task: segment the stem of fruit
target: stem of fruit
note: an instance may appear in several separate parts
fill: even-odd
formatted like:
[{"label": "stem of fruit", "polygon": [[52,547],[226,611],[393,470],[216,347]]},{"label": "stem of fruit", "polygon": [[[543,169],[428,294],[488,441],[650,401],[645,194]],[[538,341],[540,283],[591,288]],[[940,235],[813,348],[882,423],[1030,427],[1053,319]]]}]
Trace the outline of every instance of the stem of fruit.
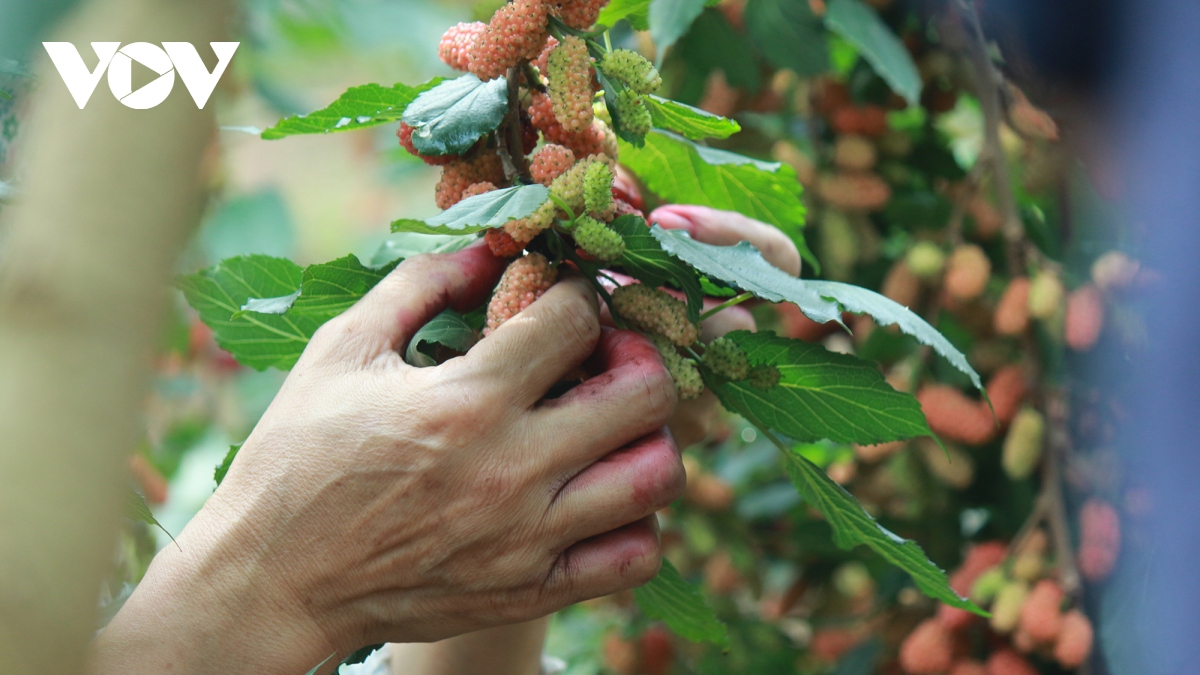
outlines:
[{"label": "stem of fruit", "polygon": [[504,133],[500,134],[500,154],[510,179],[518,178],[526,182],[532,182],[523,148],[522,131],[520,117],[520,86],[522,70],[525,62],[509,67],[506,75],[507,79],[508,111]]},{"label": "stem of fruit", "polygon": [[754,298],[754,294],[747,292],[733,298],[704,312],[700,317],[700,321],[704,321],[722,311],[729,308],[736,306]]}]

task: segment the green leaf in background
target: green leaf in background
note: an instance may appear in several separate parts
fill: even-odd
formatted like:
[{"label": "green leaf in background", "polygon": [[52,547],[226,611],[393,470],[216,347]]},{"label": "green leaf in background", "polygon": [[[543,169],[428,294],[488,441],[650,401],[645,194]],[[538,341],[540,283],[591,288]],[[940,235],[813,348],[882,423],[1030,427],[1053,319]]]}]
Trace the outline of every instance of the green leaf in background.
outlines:
[{"label": "green leaf in background", "polygon": [[830,66],[826,32],[819,17],[814,14],[808,2],[800,0],[748,0],[744,14],[746,30],[754,44],[771,63],[777,67],[792,70],[803,77],[821,74],[829,70]]},{"label": "green leaf in background", "polygon": [[648,11],[649,29],[660,57],[684,35],[703,10],[707,0],[651,0]]},{"label": "green leaf in background", "polygon": [[174,537],[161,524],[154,516],[142,495],[132,488],[126,488],[127,517],[133,520],[145,523],[161,530],[174,542]]},{"label": "green leaf in background", "polygon": [[634,590],[634,597],[641,611],[649,618],[663,621],[677,635],[694,642],[709,642],[727,649],[729,642],[727,628],[719,619],[697,589],[688,584],[670,562],[664,558],[659,574],[647,584]]},{"label": "green leaf in background", "polygon": [[845,283],[794,278],[769,264],[753,246],[746,242],[730,247],[713,246],[692,240],[688,233],[678,230],[665,230],[656,226],[650,231],[666,251],[693,265],[704,274],[732,284],[772,302],[792,301],[812,320],[822,323],[839,319],[842,311],[869,315],[881,326],[895,325],[904,333],[931,347],[954,367],[969,377],[975,388],[982,388],[979,376],[964,356],[946,337],[909,309],[873,291]]},{"label": "green leaf in background", "polygon": [[361,129],[395,121],[400,119],[406,107],[422,93],[431,89],[443,81],[440,77],[415,87],[402,84],[386,87],[376,84],[370,84],[352,87],[326,108],[308,114],[288,117],[262,133],[261,138],[268,140],[275,140],[294,135],[337,132]]},{"label": "green leaf in background", "polygon": [[461,155],[471,148],[482,136],[496,129],[507,114],[507,83],[503,77],[485,82],[472,74],[466,74],[455,79],[446,81],[421,94],[404,110],[402,120],[414,128],[412,142],[419,152],[426,155]]},{"label": "green leaf in background", "polygon": [[853,496],[830,478],[825,472],[791,449],[781,448],[784,453],[786,471],[797,489],[808,503],[820,512],[832,528],[835,541],[842,549],[850,549],[860,544],[866,545],[891,563],[909,573],[920,590],[928,596],[952,606],[986,616],[985,612],[970,601],[958,595],[950,586],[944,572],[932,562],[915,542],[901,538],[880,525],[867,513]]},{"label": "green leaf in background", "polygon": [[655,225],[650,231],[667,252],[694,266],[705,275],[734,285],[763,299],[775,302],[791,302],[797,304],[808,317],[819,323],[841,320],[841,313],[836,303],[826,300],[813,290],[805,286],[805,282],[786,273],[767,262],[755,248],[746,241],[733,246],[714,246],[693,240],[687,232],[680,230],[667,230]]},{"label": "green leaf in background", "polygon": [[611,28],[622,19],[626,20],[634,30],[644,31],[649,29],[649,22],[648,17],[650,4],[650,0],[613,0],[600,12],[597,23]]},{"label": "green leaf in background", "polygon": [[748,381],[727,381],[708,375],[705,381],[728,409],[742,415],[755,424],[802,442],[812,442],[827,439],[837,442],[867,445],[932,435],[918,402],[914,397],[893,389],[874,365],[855,357],[826,351],[821,345],[777,336],[770,332],[754,333],[735,331],[726,336],[745,351],[752,365],[773,365],[779,369],[781,377],[778,385],[767,389],[756,388]]},{"label": "green leaf in background", "polygon": [[707,138],[715,138],[724,139],[740,131],[741,127],[737,122],[672,100],[649,94],[645,99],[654,127],[675,132],[691,140],[701,140]]},{"label": "green leaf in background", "polygon": [[621,162],[646,183],[647,187],[668,203],[693,204],[734,211],[778,227],[794,241],[804,257],[815,264],[814,258],[804,242],[802,231],[805,220],[805,208],[799,197],[802,190],[793,169],[785,165],[760,161],[723,151],[701,146],[669,132],[651,131],[641,149],[621,142]]},{"label": "green leaf in background", "polygon": [[222,483],[230,468],[232,463],[243,444],[230,445],[230,448],[222,462],[214,469],[214,480],[218,487]]},{"label": "green leaf in background", "polygon": [[702,80],[715,70],[721,70],[730,86],[743,89],[752,94],[757,92],[763,84],[762,70],[755,56],[754,46],[746,35],[732,27],[721,12],[711,8],[705,10],[694,22],[691,29],[681,41],[677,50],[688,68],[694,70]]},{"label": "green leaf in background", "polygon": [[486,229],[500,227],[510,220],[527,217],[549,199],[549,190],[541,184],[520,185],[493,191],[467,198],[438,215],[423,220],[413,219],[403,219],[392,222],[392,232],[411,232],[429,234],[471,234]]},{"label": "green leaf in background", "polygon": [[422,327],[412,338],[406,351],[405,361],[416,367],[428,367],[438,365],[434,359],[419,349],[421,345],[426,343],[443,345],[455,351],[465,353],[477,342],[478,336],[461,314],[450,309],[445,309]]},{"label": "green leaf in background", "polygon": [[674,256],[665,252],[657,240],[651,235],[644,219],[633,214],[615,219],[609,226],[621,235],[625,243],[625,252],[615,264],[631,276],[650,286],[661,286],[671,282],[683,290],[687,298],[689,320],[699,323],[704,294],[697,271]]},{"label": "green leaf in background", "polygon": [[825,17],[825,25],[857,47],[862,55],[872,66],[878,75],[913,106],[919,103],[922,86],[920,74],[910,54],[896,34],[885,24],[873,8],[858,0],[830,0]]}]

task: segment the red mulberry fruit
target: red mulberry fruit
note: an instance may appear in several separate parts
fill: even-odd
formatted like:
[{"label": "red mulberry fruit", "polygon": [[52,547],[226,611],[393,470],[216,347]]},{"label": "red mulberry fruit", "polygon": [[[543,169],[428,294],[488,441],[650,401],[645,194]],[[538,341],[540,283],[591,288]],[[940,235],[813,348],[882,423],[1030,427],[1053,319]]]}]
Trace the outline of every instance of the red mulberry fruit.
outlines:
[{"label": "red mulberry fruit", "polygon": [[450,67],[460,71],[467,71],[469,67],[469,56],[471,48],[487,28],[487,24],[480,22],[473,22],[469,23],[460,23],[450,28],[443,36],[439,45],[438,52],[439,58]]},{"label": "red mulberry fruit", "polygon": [[956,662],[949,672],[949,675],[988,675],[988,671],[984,665],[976,661],[970,660]]},{"label": "red mulberry fruit", "polygon": [[1068,346],[1077,351],[1088,351],[1095,345],[1102,331],[1105,315],[1103,296],[1095,286],[1087,285],[1074,291],[1068,296],[1065,326],[1065,340]]},{"label": "red mulberry fruit", "polygon": [[1038,675],[1038,671],[1024,658],[1012,650],[1005,649],[991,653],[987,663],[987,669],[988,675]]},{"label": "red mulberry fruit", "polygon": [[526,309],[552,286],[557,278],[557,271],[544,256],[536,252],[510,262],[493,294],[487,309],[487,325],[485,336],[522,311]]},{"label": "red mulberry fruit", "polygon": [[498,9],[489,23],[474,42],[469,52],[469,70],[481,79],[490,80],[503,75],[507,69],[524,59],[534,59],[544,46],[546,39],[547,7],[543,0],[515,0]]},{"label": "red mulberry fruit", "polygon": [[891,198],[891,188],[887,182],[872,172],[853,172],[845,171],[831,175],[824,175],[819,178],[817,185],[817,192],[822,199],[838,209],[855,212],[874,211],[883,207]]},{"label": "red mulberry fruit", "polygon": [[944,385],[927,385],[918,392],[917,396],[931,429],[944,439],[963,443],[970,445],[983,445],[992,439],[996,432],[995,424],[990,412],[978,402],[970,399],[955,388]]},{"label": "red mulberry fruit", "polygon": [[509,258],[518,256],[523,251],[525,244],[517,241],[503,229],[492,228],[485,233],[485,242],[494,256],[504,258]]},{"label": "red mulberry fruit", "polygon": [[569,26],[577,30],[586,30],[595,24],[602,9],[608,4],[609,0],[565,0],[553,11]]},{"label": "red mulberry fruit", "polygon": [[702,363],[718,375],[730,380],[742,380],[748,377],[750,365],[747,355],[736,343],[726,338],[719,338],[712,341],[707,347],[702,358]]},{"label": "red mulberry fruit", "polygon": [[1082,665],[1090,655],[1093,646],[1094,632],[1090,620],[1078,610],[1071,610],[1062,617],[1061,628],[1054,649],[1054,657],[1064,669],[1075,669]]},{"label": "red mulberry fruit", "polygon": [[593,97],[591,61],[585,40],[574,36],[567,36],[548,56],[549,95],[552,102],[554,115],[567,132],[578,133],[590,128],[594,117],[592,102]]},{"label": "red mulberry fruit", "polygon": [[[998,370],[989,378],[986,389],[996,416],[1002,424],[1007,424],[1013,419],[1026,395],[1025,373],[1022,365],[1012,364],[1003,367]],[[987,404],[981,404],[985,409]]]},{"label": "red mulberry fruit", "polygon": [[572,167],[575,163],[576,159],[572,151],[560,145],[554,144],[547,144],[534,156],[530,166],[530,173],[535,181],[549,187],[553,181]]},{"label": "red mulberry fruit", "polygon": [[443,167],[443,173],[435,191],[435,200],[439,208],[448,209],[462,200],[465,191],[473,185],[485,182],[495,184],[504,183],[505,177],[502,162],[496,152],[486,152],[472,159],[454,161]]},{"label": "red mulberry fruit", "polygon": [[589,216],[584,215],[577,219],[573,234],[576,244],[594,259],[607,262],[620,258],[625,253],[625,244],[623,238],[616,232],[603,223]]},{"label": "red mulberry fruit", "polygon": [[1022,605],[1019,626],[1037,643],[1050,643],[1056,641],[1062,626],[1061,606],[1064,596],[1063,591],[1059,584],[1051,580],[1042,580],[1036,584]]},{"label": "red mulberry fruit", "polygon": [[1011,281],[1001,297],[994,314],[993,320],[995,330],[999,335],[1014,336],[1023,334],[1027,329],[1030,317],[1028,305],[1031,283],[1027,277],[1017,277]]},{"label": "red mulberry fruit", "polygon": [[678,346],[685,347],[694,344],[698,338],[698,327],[687,318],[687,305],[662,290],[641,284],[631,284],[616,289],[612,295],[613,305],[620,316],[641,330],[663,336]]},{"label": "red mulberry fruit", "polygon": [[967,302],[978,297],[982,294],[991,275],[991,263],[982,249],[972,243],[958,247],[951,255],[944,280],[945,289],[954,300]]},{"label": "red mulberry fruit", "polygon": [[[687,400],[698,398],[703,392],[704,386],[703,381],[694,361],[680,355],[672,341],[660,335],[652,335],[652,339],[662,356],[665,367],[670,374],[675,384],[680,399]],[[621,288],[631,288],[627,286]]]},{"label": "red mulberry fruit", "polygon": [[920,624],[909,634],[900,647],[899,660],[903,669],[911,675],[937,675],[944,672],[950,667],[953,656],[953,641],[950,632],[939,622],[933,619],[927,619]]},{"label": "red mulberry fruit", "polygon": [[400,145],[410,154],[417,157],[428,165],[435,166],[445,165],[461,158],[456,155],[451,155],[435,156],[423,155],[417,151],[411,139],[413,134],[414,128],[401,121],[397,134]]},{"label": "red mulberry fruit", "polygon": [[619,81],[638,94],[653,94],[662,86],[662,77],[650,61],[634,51],[625,49],[617,49],[605,55],[599,65],[606,76]]},{"label": "red mulberry fruit", "polygon": [[496,190],[496,186],[492,183],[487,181],[473,184],[463,191],[462,199],[466,199],[470,197],[481,195]]}]

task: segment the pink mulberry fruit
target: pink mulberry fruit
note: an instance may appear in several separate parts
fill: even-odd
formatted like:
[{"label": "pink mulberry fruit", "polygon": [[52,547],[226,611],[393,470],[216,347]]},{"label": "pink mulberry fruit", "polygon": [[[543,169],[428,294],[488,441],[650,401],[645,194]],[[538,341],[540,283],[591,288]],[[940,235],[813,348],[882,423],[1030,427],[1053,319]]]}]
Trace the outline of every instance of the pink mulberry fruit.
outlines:
[{"label": "pink mulberry fruit", "polygon": [[902,668],[911,675],[937,675],[944,672],[950,667],[953,656],[953,643],[951,634],[942,624],[934,619],[927,619],[916,627],[903,642],[900,648],[899,659]]},{"label": "pink mulberry fruit", "polygon": [[439,45],[438,52],[439,58],[450,67],[460,71],[467,71],[469,67],[469,56],[470,50],[476,41],[486,30],[487,24],[480,22],[472,22],[470,23],[460,23],[450,28],[443,36]]},{"label": "pink mulberry fruit", "polygon": [[590,129],[594,116],[592,104],[593,94],[592,83],[593,71],[585,40],[574,36],[567,36],[548,56],[549,95],[552,103],[554,116],[567,132],[578,133]]},{"label": "pink mulberry fruit", "polygon": [[536,252],[512,261],[504,272],[487,308],[487,327],[484,332],[489,334],[520,312],[526,309],[550,288],[557,280],[557,271],[544,256]]},{"label": "pink mulberry fruit", "polygon": [[1062,617],[1062,625],[1054,649],[1054,657],[1063,668],[1070,669],[1076,668],[1083,664],[1091,654],[1094,636],[1093,628],[1089,619],[1078,610],[1071,610]]},{"label": "pink mulberry fruit", "polygon": [[530,173],[535,181],[549,187],[553,181],[572,167],[575,163],[576,159],[573,152],[565,147],[555,144],[549,144],[541,148],[533,158],[530,167]]}]

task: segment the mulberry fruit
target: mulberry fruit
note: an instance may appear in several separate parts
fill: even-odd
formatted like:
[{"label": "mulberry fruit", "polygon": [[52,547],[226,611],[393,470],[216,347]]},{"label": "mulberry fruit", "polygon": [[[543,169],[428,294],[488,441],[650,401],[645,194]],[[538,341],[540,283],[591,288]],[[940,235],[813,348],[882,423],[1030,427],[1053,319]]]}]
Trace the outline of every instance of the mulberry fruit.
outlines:
[{"label": "mulberry fruit", "polygon": [[846,105],[834,110],[830,121],[834,131],[840,134],[857,134],[874,137],[883,135],[888,129],[886,114],[886,110],[878,106],[871,106],[857,107]]},{"label": "mulberry fruit", "polygon": [[574,153],[570,150],[560,145],[554,144],[547,144],[534,156],[530,166],[530,173],[535,181],[549,187],[553,181],[572,167],[576,160]]},{"label": "mulberry fruit", "polygon": [[[1023,367],[1017,364],[1010,364],[999,369],[989,378],[986,389],[996,416],[1002,424],[1007,424],[1013,420],[1026,394],[1025,373]],[[986,404],[980,403],[986,410]]]},{"label": "mulberry fruit", "polygon": [[926,280],[936,279],[944,269],[945,263],[945,255],[940,247],[932,242],[924,241],[916,244],[906,253],[905,261],[912,274],[921,279]]},{"label": "mulberry fruit", "polygon": [[548,37],[545,46],[542,50],[539,55],[532,63],[537,68],[539,73],[544,77],[548,74],[548,61],[550,53],[557,47],[559,43],[557,39],[553,37]]},{"label": "mulberry fruit", "polygon": [[1022,606],[1020,617],[1020,628],[1025,632],[1037,643],[1050,643],[1055,641],[1060,633],[1062,620],[1061,609],[1064,593],[1059,584],[1051,580],[1044,580],[1037,583],[1031,591]]},{"label": "mulberry fruit", "polygon": [[556,281],[557,271],[544,256],[536,252],[512,261],[504,272],[487,308],[487,325],[485,335],[489,334],[511,318],[527,308],[550,288]]},{"label": "mulberry fruit", "polygon": [[469,71],[483,80],[491,80],[504,74],[507,69],[524,59],[534,59],[544,47],[547,34],[547,7],[543,0],[514,0],[497,10],[488,24],[470,47],[468,61]]},{"label": "mulberry fruit", "polygon": [[884,280],[881,290],[883,295],[897,303],[907,307],[915,306],[920,297],[920,280],[910,269],[906,260],[902,260],[897,262],[892,266]]},{"label": "mulberry fruit", "polygon": [[435,166],[439,166],[448,164],[461,158],[455,155],[431,156],[427,155],[423,155],[417,151],[411,139],[415,128],[401,121],[397,134],[400,145],[410,154],[417,157],[428,165]]},{"label": "mulberry fruit", "polygon": [[997,633],[1008,634],[1016,628],[1020,620],[1022,607],[1028,595],[1028,587],[1025,582],[1015,581],[1009,583],[999,590],[992,605],[990,625]]},{"label": "mulberry fruit", "polygon": [[937,675],[944,672],[950,667],[953,657],[953,642],[951,633],[939,622],[933,619],[927,619],[920,624],[909,634],[900,647],[899,661],[904,671],[912,675]]},{"label": "mulberry fruit", "polygon": [[1062,616],[1061,627],[1053,652],[1054,657],[1062,667],[1069,670],[1077,668],[1083,664],[1091,654],[1094,636],[1093,628],[1089,619],[1078,610],[1071,610]]},{"label": "mulberry fruit", "polygon": [[1110,251],[1099,257],[1093,264],[1091,268],[1091,277],[1093,282],[1101,291],[1108,292],[1128,288],[1135,280],[1140,268],[1140,264],[1120,251]]},{"label": "mulberry fruit", "polygon": [[1078,561],[1080,571],[1087,580],[1094,582],[1099,581],[1107,577],[1113,571],[1120,549],[1121,533],[1119,517],[1114,507],[1105,501],[1093,498],[1085,502],[1080,511],[1080,536],[1081,540]]},{"label": "mulberry fruit", "polygon": [[[968,550],[962,564],[949,578],[950,587],[961,596],[967,595],[978,578],[988,570],[1002,563],[1007,556],[1007,548],[1002,542],[984,542],[973,546]],[[938,608],[938,617],[949,629],[956,630],[964,627],[975,619],[975,615],[962,609],[943,604]]]},{"label": "mulberry fruit", "polygon": [[508,232],[503,229],[497,229],[493,228],[488,230],[485,234],[485,242],[494,256],[504,258],[509,258],[518,256],[523,250],[526,243],[516,241]]},{"label": "mulberry fruit", "polygon": [[586,174],[590,167],[596,160],[591,157],[575,164],[567,171],[554,180],[549,187],[552,195],[570,207],[575,217],[584,214],[586,208],[585,185]]},{"label": "mulberry fruit", "polygon": [[578,30],[586,30],[595,24],[602,9],[608,4],[609,0],[564,0],[554,11],[556,15],[572,28]]},{"label": "mulberry fruit", "polygon": [[584,175],[584,194],[586,210],[597,218],[604,220],[611,220],[615,212],[612,189],[614,177],[612,168],[605,162],[594,161],[587,168]]},{"label": "mulberry fruit", "polygon": [[1030,315],[1028,305],[1031,283],[1027,277],[1017,277],[1011,281],[998,302],[993,318],[994,328],[999,335],[1014,336],[1023,334],[1027,329]]},{"label": "mulberry fruit", "polygon": [[619,234],[600,221],[586,215],[578,218],[576,222],[576,226],[572,233],[577,245],[596,260],[605,261],[611,261],[619,258],[625,253],[625,242]]},{"label": "mulberry fruit", "polygon": [[1091,285],[1086,285],[1074,291],[1068,296],[1065,326],[1065,340],[1068,346],[1077,351],[1088,351],[1095,345],[1102,331],[1105,315],[1104,301],[1099,289]]},{"label": "mulberry fruit", "polygon": [[1005,473],[1014,480],[1023,480],[1031,475],[1042,454],[1045,425],[1043,416],[1037,411],[1031,408],[1024,408],[1016,415],[1003,445],[1002,464]]},{"label": "mulberry fruit", "polygon": [[987,669],[988,675],[1038,675],[1038,671],[1024,658],[1012,650],[1004,649],[992,653],[987,662]]},{"label": "mulberry fruit", "polygon": [[698,327],[688,319],[686,304],[663,291],[643,284],[631,284],[616,289],[612,295],[614,309],[623,318],[641,330],[663,336],[674,345],[685,347],[694,344],[698,338]]},{"label": "mulberry fruit", "polygon": [[439,208],[448,209],[462,200],[465,191],[473,185],[485,182],[496,184],[503,183],[505,178],[502,162],[496,152],[485,152],[472,159],[459,159],[444,166],[442,176],[436,187],[435,200]]},{"label": "mulberry fruit", "polygon": [[641,667],[640,672],[644,675],[666,675],[670,672],[674,659],[674,648],[672,644],[670,634],[663,628],[659,626],[652,626],[643,633],[639,641],[641,656]]},{"label": "mulberry fruit", "polygon": [[834,163],[837,168],[854,171],[865,171],[874,167],[877,157],[875,148],[871,141],[863,136],[855,134],[844,134],[837,137],[834,148]]},{"label": "mulberry fruit", "polygon": [[966,660],[955,663],[949,672],[949,675],[988,675],[988,671],[984,665],[976,661],[970,660]]},{"label": "mulberry fruit", "polygon": [[982,294],[991,275],[991,263],[982,249],[972,243],[958,247],[951,255],[944,280],[945,288],[949,295],[956,300],[965,302],[975,299]]},{"label": "mulberry fruit", "polygon": [[774,388],[781,382],[781,372],[775,365],[769,364],[762,364],[753,367],[749,370],[748,380],[753,387],[765,390]]},{"label": "mulberry fruit", "polygon": [[814,633],[808,647],[813,656],[819,660],[829,663],[837,662],[852,648],[862,641],[863,637],[859,632],[845,628],[823,628]]},{"label": "mulberry fruit", "polygon": [[536,209],[533,214],[524,218],[511,220],[504,224],[504,230],[514,240],[523,246],[553,224],[556,211],[555,205],[548,201]]},{"label": "mulberry fruit", "polygon": [[652,127],[652,120],[651,115],[642,98],[633,91],[626,89],[618,93],[616,107],[621,126],[629,133],[640,136],[648,134]]},{"label": "mulberry fruit", "polygon": [[477,196],[497,189],[493,183],[486,181],[473,184],[463,191],[462,195],[462,199],[466,199],[470,197]]},{"label": "mulberry fruit", "polygon": [[1032,317],[1042,320],[1052,319],[1060,308],[1064,294],[1062,283],[1054,273],[1042,272],[1035,276],[1032,280],[1029,292],[1029,312]]},{"label": "mulberry fruit", "polygon": [[1007,581],[1006,577],[1001,567],[997,566],[986,571],[977,578],[971,588],[969,596],[972,601],[980,605],[985,605],[991,602]]},{"label": "mulberry fruit", "polygon": [[836,208],[852,212],[874,211],[883,207],[891,198],[891,189],[887,182],[872,172],[842,172],[832,175],[824,175],[819,178],[817,184],[817,192],[821,199]]},{"label": "mulberry fruit", "polygon": [[552,50],[548,58],[549,95],[553,106],[553,114],[567,132],[579,133],[591,127],[594,117],[592,103],[593,95],[591,62],[586,43],[583,39],[575,36],[566,36],[562,42]]},{"label": "mulberry fruit", "polygon": [[604,639],[602,649],[606,666],[614,672],[620,675],[635,675],[641,671],[641,658],[637,643],[622,637],[619,632],[614,630],[606,635]]},{"label": "mulberry fruit", "polygon": [[616,161],[617,157],[617,143],[614,135],[601,121],[595,120],[591,127],[577,133],[567,131],[554,115],[552,102],[547,94],[535,92],[532,97],[528,113],[532,125],[543,134],[548,142],[565,146],[573,152],[577,158],[603,154]]},{"label": "mulberry fruit", "polygon": [[[672,341],[659,335],[654,335],[653,340],[661,354],[666,368],[674,382],[681,400],[688,400],[698,398],[703,391],[704,387],[703,381],[694,361],[680,355]],[[625,289],[633,286],[625,286]]]},{"label": "mulberry fruit", "polygon": [[600,68],[607,77],[617,80],[638,94],[653,94],[662,86],[662,77],[650,61],[634,51],[625,49],[618,49],[606,54],[600,62]]},{"label": "mulberry fruit", "polygon": [[995,424],[990,412],[978,402],[968,398],[955,388],[943,385],[927,385],[920,390],[917,396],[932,431],[945,439],[971,445],[982,445],[991,440],[996,432]]},{"label": "mulberry fruit", "polygon": [[736,343],[729,339],[721,337],[714,340],[708,345],[702,358],[702,363],[715,373],[729,380],[742,380],[748,377],[750,369],[750,365],[747,355]]},{"label": "mulberry fruit", "polygon": [[467,71],[469,67],[469,56],[471,48],[487,28],[487,24],[480,22],[472,22],[470,23],[460,23],[448,29],[441,39],[438,50],[439,58],[451,68],[461,71]]}]

